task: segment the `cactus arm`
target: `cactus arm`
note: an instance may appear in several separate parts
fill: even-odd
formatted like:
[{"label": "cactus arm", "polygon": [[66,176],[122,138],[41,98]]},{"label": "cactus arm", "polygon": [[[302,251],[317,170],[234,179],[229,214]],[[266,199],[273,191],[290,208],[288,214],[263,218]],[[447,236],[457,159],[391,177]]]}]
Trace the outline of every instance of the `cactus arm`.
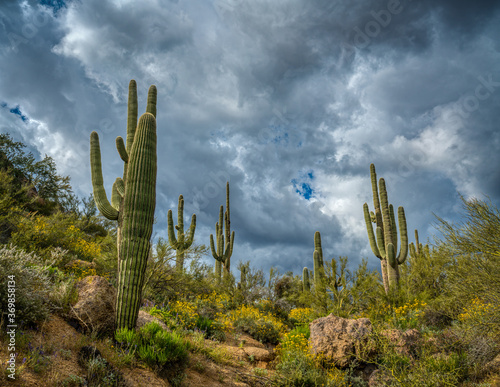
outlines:
[{"label": "cactus arm", "polygon": [[190,228],[189,233],[189,235],[187,239],[185,247],[187,248],[190,247],[193,242],[194,238],[195,231],[196,227],[196,216],[194,213],[192,216]]},{"label": "cactus arm", "polygon": [[368,206],[366,202],[363,206],[363,207],[365,222],[368,234],[370,244],[372,251],[377,258],[382,259],[382,256],[377,245],[377,242],[373,231],[372,222],[372,218],[369,212]]},{"label": "cactus arm", "polygon": [[172,211],[170,209],[167,214],[168,233],[169,243],[172,248],[177,249],[178,242],[175,236],[173,221],[172,215]]},{"label": "cactus arm", "polygon": [[417,257],[417,255],[416,251],[415,246],[412,241],[412,243],[409,244],[409,249],[410,257],[414,259],[418,258]]},{"label": "cactus arm", "polygon": [[384,235],[383,231],[381,227],[377,227],[376,232],[377,238],[377,242],[378,246],[380,246],[379,250],[381,258],[381,259],[385,259],[387,258],[385,245],[384,240]]},{"label": "cactus arm", "polygon": [[226,210],[225,219],[226,235],[226,239],[229,239],[231,233],[230,230],[230,205],[229,192],[230,194],[229,187],[229,182],[227,182],[226,185]]},{"label": "cactus arm", "polygon": [[370,166],[370,175],[371,179],[372,191],[374,206],[374,220],[377,226],[380,227],[382,226],[382,217],[380,207],[379,195],[377,185],[377,177],[375,167],[373,163]]},{"label": "cactus arm", "polygon": [[397,240],[398,242],[397,235],[397,231],[395,218],[393,205],[391,203],[389,206],[390,221],[391,223],[392,238],[392,242],[394,246],[394,251],[397,252],[398,250],[398,246]]},{"label": "cactus arm", "polygon": [[225,254],[224,253],[226,262],[229,260],[232,255],[235,233],[234,230],[231,234],[230,242],[227,242]]},{"label": "cactus arm", "polygon": [[407,257],[408,251],[408,242],[407,227],[404,209],[403,207],[398,207],[398,216],[399,230],[401,242],[400,251],[397,257],[397,262],[399,265],[403,264]]},{"label": "cactus arm", "polygon": [[122,178],[117,178],[113,184],[112,188],[111,205],[118,211],[123,196],[120,193],[118,188],[119,182]]},{"label": "cactus arm", "polygon": [[123,196],[125,192],[125,185],[122,178],[117,178],[115,181],[116,187],[119,194],[123,197]]},{"label": "cactus arm", "polygon": [[110,203],[107,198],[103,182],[101,158],[99,139],[97,132],[93,131],[90,137],[90,151],[91,173],[94,199],[97,207],[103,216],[111,220],[118,220],[118,211]]},{"label": "cactus arm", "polygon": [[321,242],[321,236],[319,231],[316,231],[315,234],[314,238],[315,250],[318,251],[319,257],[319,263],[322,267],[324,263],[323,258],[323,254]]},{"label": "cactus arm", "polygon": [[395,256],[394,245],[391,243],[390,242],[387,246],[387,252],[388,262],[391,267],[395,268],[397,264],[397,262]]},{"label": "cactus arm", "polygon": [[131,80],[129,84],[128,106],[127,121],[127,129],[126,146],[126,150],[127,154],[130,154],[137,126],[138,113],[137,90],[137,86],[135,80]]},{"label": "cactus arm", "polygon": [[[129,84],[128,104],[127,117],[127,126],[126,147],[126,151],[127,155],[130,155],[131,150],[134,139],[137,126],[138,114],[137,90],[137,86],[135,80],[131,80]],[[124,163],[123,178],[124,182],[126,182],[128,165],[128,161]]]},{"label": "cactus arm", "polygon": [[156,86],[152,85],[149,89],[148,92],[148,96],[146,112],[151,113],[156,119],[157,109],[157,91]]},{"label": "cactus arm", "polygon": [[179,196],[178,205],[178,223],[176,228],[178,231],[179,243],[183,244],[184,230],[184,223],[183,216],[184,204],[184,200],[182,195]]},{"label": "cactus arm", "polygon": [[418,231],[419,230],[415,229],[415,236],[416,250],[417,248],[416,253],[419,254],[420,252],[420,247],[421,247],[419,243],[419,240]]},{"label": "cactus arm", "polygon": [[119,154],[121,159],[127,164],[129,159],[123,139],[120,135],[116,139],[116,144],[117,150]]},{"label": "cactus arm", "polygon": [[210,246],[212,254],[214,258],[214,259],[218,260],[218,255],[215,249],[214,245],[214,241],[213,234],[211,234],[210,237]]},{"label": "cactus arm", "polygon": [[379,187],[381,207],[383,222],[384,240],[386,245],[390,243],[393,244],[392,237],[392,232],[388,200],[387,192],[386,188],[385,181],[382,177],[379,181]]}]

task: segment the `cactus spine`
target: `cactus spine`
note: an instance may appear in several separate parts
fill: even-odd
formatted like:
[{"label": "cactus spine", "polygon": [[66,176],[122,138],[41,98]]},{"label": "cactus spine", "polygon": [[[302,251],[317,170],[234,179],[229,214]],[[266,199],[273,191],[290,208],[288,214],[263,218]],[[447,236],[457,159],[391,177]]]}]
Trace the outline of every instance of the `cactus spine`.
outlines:
[{"label": "cactus spine", "polygon": [[[381,261],[381,268],[385,292],[389,295],[389,289],[399,283],[399,271],[398,266],[404,263],[407,256],[408,248],[408,242],[405,213],[403,207],[398,207],[398,219],[401,243],[400,252],[396,257],[397,247],[397,232],[393,206],[389,205],[385,181],[382,177],[379,181],[379,186],[377,191],[377,180],[374,164],[370,164],[370,169],[375,212],[370,213],[366,202],[363,206],[364,216],[371,248],[373,252]],[[373,231],[372,222],[376,224],[376,238]]]},{"label": "cactus spine", "polygon": [[111,204],[108,200],[103,183],[99,138],[97,132],[92,132],[90,138],[90,160],[94,198],[98,209],[108,219],[118,221],[117,249],[118,253],[118,287],[116,303],[116,328],[135,329],[142,295],[142,290],[149,251],[154,218],[155,204],[157,163],[156,144],[156,89],[154,85],[150,87],[146,112],[140,118],[137,125],[137,83],[133,80],[129,83],[129,93],[126,147],[121,136],[116,139],[117,150],[125,164],[123,178],[116,178],[112,188]]},{"label": "cactus spine", "polygon": [[303,291],[305,292],[309,292],[310,290],[310,284],[309,271],[307,267],[304,267],[303,270],[303,277],[302,275],[303,283]]},{"label": "cactus spine", "polygon": [[187,238],[184,232],[184,222],[183,217],[184,211],[184,200],[182,195],[179,196],[178,211],[178,225],[174,226],[177,231],[177,239],[175,235],[172,215],[172,211],[170,209],[167,214],[168,222],[168,234],[170,246],[176,250],[176,270],[182,273],[184,260],[185,251],[192,245],[196,226],[196,215],[193,213],[189,231]]},{"label": "cactus spine", "polygon": [[[213,257],[216,261],[215,270],[216,278],[220,281],[222,266],[224,269],[224,275],[229,274],[230,270],[230,260],[233,250],[233,246],[235,233],[230,231],[230,216],[229,193],[229,182],[226,183],[226,210],[224,214],[223,206],[220,207],[219,220],[216,224],[216,235],[217,251],[215,247],[213,234],[210,235],[210,245]],[[225,230],[223,229],[225,224]]]}]

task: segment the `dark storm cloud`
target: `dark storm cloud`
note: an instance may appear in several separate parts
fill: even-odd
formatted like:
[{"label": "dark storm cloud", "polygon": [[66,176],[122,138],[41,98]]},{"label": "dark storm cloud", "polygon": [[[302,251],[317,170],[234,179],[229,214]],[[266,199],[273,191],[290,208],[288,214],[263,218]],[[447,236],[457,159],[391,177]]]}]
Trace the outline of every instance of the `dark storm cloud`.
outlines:
[{"label": "dark storm cloud", "polygon": [[[166,211],[176,208],[179,194],[184,194],[186,218],[196,211],[198,219],[196,242],[207,244],[225,197],[225,180],[231,181],[231,218],[236,237],[233,263],[249,259],[267,272],[272,265],[298,272],[303,266],[312,266],[313,232],[321,230],[326,257],[349,255],[353,268],[364,257],[369,257],[369,267],[378,268],[367,241],[361,204],[372,203],[368,164],[375,162],[379,176],[386,178],[391,203],[405,206],[411,242],[414,228],[420,229],[422,241],[432,234],[432,212],[454,219],[459,191],[466,195],[488,194],[496,202],[500,201],[498,109],[500,104],[499,5],[495,0],[478,2],[414,0],[340,1],[245,1],[227,0],[182,2],[170,1],[90,1],[82,2],[51,2],[45,7],[36,2],[2,2],[0,9],[1,57],[0,98],[9,108],[0,109],[1,130],[13,131],[42,152],[53,156],[65,174],[70,174],[77,193],[85,197],[91,190],[88,162],[88,136],[93,129],[100,134],[105,184],[109,190],[112,182],[123,170],[113,145],[116,135],[125,136],[127,85],[132,77],[138,81],[139,111],[144,111],[147,87],[154,82],[158,88],[158,166],[156,232],[166,238]],[[8,110],[16,107],[31,120],[24,122]]]}]

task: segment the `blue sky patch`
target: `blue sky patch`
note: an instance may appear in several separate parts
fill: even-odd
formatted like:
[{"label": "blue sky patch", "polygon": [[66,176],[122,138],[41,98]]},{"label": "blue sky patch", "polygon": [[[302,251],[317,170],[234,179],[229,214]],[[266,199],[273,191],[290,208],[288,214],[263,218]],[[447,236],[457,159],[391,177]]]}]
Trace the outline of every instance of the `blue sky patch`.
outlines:
[{"label": "blue sky patch", "polygon": [[[19,108],[19,105],[14,108],[11,108],[9,111],[14,114],[17,115],[21,118],[23,122],[26,122],[28,119],[28,117],[23,114],[22,113]],[[2,103],[2,107],[8,107],[6,103],[5,106]]]},{"label": "blue sky patch", "polygon": [[296,179],[292,179],[291,182],[293,185],[296,193],[308,200],[315,196],[315,192],[312,187],[311,183],[314,179],[314,170],[309,170],[309,171],[301,173],[300,178]]},{"label": "blue sky patch", "polygon": [[55,13],[62,8],[66,8],[66,2],[63,0],[40,0],[40,4],[48,7],[53,8],[53,12]]}]

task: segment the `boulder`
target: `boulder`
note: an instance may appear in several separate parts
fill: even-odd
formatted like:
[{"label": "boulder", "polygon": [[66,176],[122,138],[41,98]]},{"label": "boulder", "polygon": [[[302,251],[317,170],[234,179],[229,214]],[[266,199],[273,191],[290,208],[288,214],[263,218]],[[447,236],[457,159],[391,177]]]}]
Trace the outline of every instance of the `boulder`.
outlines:
[{"label": "boulder", "polygon": [[136,330],[151,322],[155,322],[159,324],[162,329],[166,330],[168,329],[164,322],[162,321],[158,318],[149,314],[149,313],[143,310],[139,310],[138,318],[136,324]]},{"label": "boulder", "polygon": [[115,322],[115,307],[116,291],[108,281],[102,277],[98,276],[89,276],[78,282],[76,286],[78,293],[78,300],[71,310],[71,316],[86,331],[102,333],[113,331]]},{"label": "boulder", "polygon": [[368,339],[372,331],[371,321],[367,318],[353,319],[347,319],[335,316],[331,313],[329,316],[317,319],[310,323],[310,342],[313,354],[321,357],[326,361],[332,363],[336,366],[342,368],[347,368],[355,356],[363,353],[367,349]]},{"label": "boulder", "polygon": [[397,329],[388,329],[381,332],[381,335],[387,338],[392,346],[393,346],[398,354],[409,356],[413,356],[421,338],[420,332],[416,329],[410,329],[403,332]]}]

